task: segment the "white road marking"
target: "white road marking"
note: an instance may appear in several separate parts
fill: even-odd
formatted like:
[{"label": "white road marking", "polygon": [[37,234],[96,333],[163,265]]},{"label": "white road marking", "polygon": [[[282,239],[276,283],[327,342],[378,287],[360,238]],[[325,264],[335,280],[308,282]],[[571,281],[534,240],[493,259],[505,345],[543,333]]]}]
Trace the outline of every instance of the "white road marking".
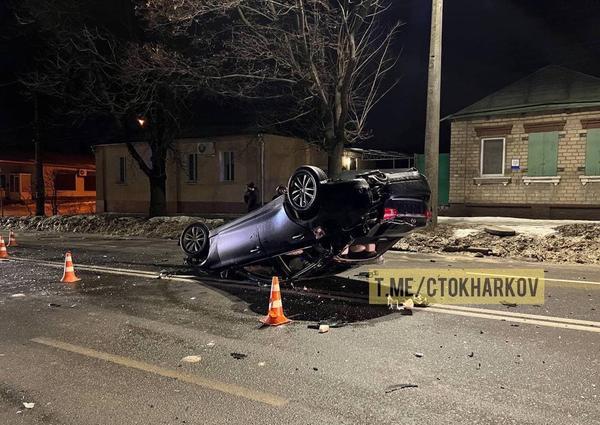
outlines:
[{"label": "white road marking", "polygon": [[553,322],[559,322],[569,324],[597,327],[600,329],[600,322],[566,318],[553,316],[537,315],[524,313],[501,311],[489,309],[449,305],[433,304],[429,308],[444,309],[455,311],[463,311],[477,313],[488,313],[501,316],[516,318],[522,318],[530,320],[541,320]]},{"label": "white road marking", "polygon": [[[579,280],[561,279],[545,277],[544,280],[549,281],[571,283],[595,285],[600,285],[600,282],[595,281]],[[507,275],[505,274],[486,273],[470,272],[465,273],[467,274],[483,276],[501,277],[514,278],[516,279],[521,278],[528,278],[524,276]]]},{"label": "white road marking", "polygon": [[479,313],[467,311],[443,309],[431,307],[424,310],[425,311],[470,317],[498,320],[528,324],[549,327],[585,331],[597,333],[600,333],[600,323],[597,324],[598,327],[585,326],[570,324],[562,322],[556,322],[544,320],[536,320],[523,317],[514,317],[502,316],[493,314]]},{"label": "white road marking", "polygon": [[280,407],[287,404],[290,400],[268,393],[254,390],[244,387],[215,380],[188,373],[184,373],[121,356],[116,355],[87,348],[48,338],[40,337],[31,340],[32,342],[92,358],[99,359],[115,364],[165,377],[176,379],[180,381],[196,385],[201,387],[273,406]]},{"label": "white road marking", "polygon": [[[523,313],[509,312],[480,308],[446,305],[433,305],[420,311],[425,311],[470,317],[537,325],[542,326],[585,331],[600,333],[600,322],[589,321],[551,316],[535,315]],[[129,270],[99,266],[79,265],[76,269],[95,272],[155,279],[160,277],[154,272],[135,270]],[[346,301],[368,303],[368,298],[363,296],[340,296],[336,293],[302,292],[284,289],[282,293],[300,294]],[[172,276],[166,275],[163,279],[177,282],[201,284],[201,280],[187,276]],[[64,264],[45,261],[17,258],[12,258],[18,261],[25,261],[57,268],[63,268]],[[257,287],[226,282],[222,286],[235,287],[246,289]],[[518,278],[520,276],[496,275],[481,273],[481,275]],[[568,281],[576,283],[591,283],[578,281]]]}]

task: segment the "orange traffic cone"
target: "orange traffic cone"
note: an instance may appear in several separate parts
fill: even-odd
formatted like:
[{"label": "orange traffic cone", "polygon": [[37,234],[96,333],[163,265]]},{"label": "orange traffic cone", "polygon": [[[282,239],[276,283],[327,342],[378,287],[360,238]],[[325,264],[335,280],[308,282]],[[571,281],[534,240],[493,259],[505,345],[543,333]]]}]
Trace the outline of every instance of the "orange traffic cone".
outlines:
[{"label": "orange traffic cone", "polygon": [[12,231],[9,231],[9,240],[7,246],[9,247],[13,247],[18,246],[14,233]]},{"label": "orange traffic cone", "polygon": [[264,318],[260,320],[263,324],[271,326],[277,326],[288,323],[291,321],[285,317],[283,310],[279,281],[278,277],[272,277],[272,284],[270,294],[270,298],[268,315]]},{"label": "orange traffic cone", "polygon": [[0,234],[0,259],[8,259],[9,257],[4,240],[2,236]]},{"label": "orange traffic cone", "polygon": [[65,256],[65,263],[63,276],[61,280],[62,283],[73,283],[77,282],[81,280],[75,274],[71,253],[72,252],[68,251]]}]

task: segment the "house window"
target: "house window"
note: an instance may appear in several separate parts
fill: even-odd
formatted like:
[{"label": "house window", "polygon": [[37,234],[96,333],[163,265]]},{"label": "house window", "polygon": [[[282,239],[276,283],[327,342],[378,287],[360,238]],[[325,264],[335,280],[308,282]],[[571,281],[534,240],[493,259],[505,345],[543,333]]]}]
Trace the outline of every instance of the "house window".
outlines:
[{"label": "house window", "polygon": [[188,181],[191,182],[197,182],[198,180],[198,155],[196,154],[189,154],[188,157]]},{"label": "house window", "polygon": [[119,174],[118,183],[123,184],[126,182],[126,158],[124,157],[119,157],[119,171],[118,169]]},{"label": "house window", "polygon": [[556,176],[557,172],[558,152],[558,132],[542,132],[538,133],[532,133],[529,135],[528,148],[528,154],[527,175],[536,177],[547,176]]},{"label": "house window", "polygon": [[9,186],[9,192],[18,193],[20,193],[20,176],[18,175],[10,175]]},{"label": "house window", "polygon": [[485,138],[481,140],[480,176],[504,176],[505,160],[505,138]]},{"label": "house window", "polygon": [[94,173],[88,172],[86,176],[84,176],[84,191],[96,191],[96,174]]},{"label": "house window", "polygon": [[76,190],[76,173],[59,173],[55,175],[54,182],[54,191],[72,191]]},{"label": "house window", "polygon": [[6,189],[6,175],[0,175],[0,188],[5,189]]},{"label": "house window", "polygon": [[586,161],[585,166],[585,176],[600,176],[600,129],[589,129],[587,133]]},{"label": "house window", "polygon": [[220,159],[221,165],[220,163],[221,175],[221,181],[234,181],[235,179],[234,152],[220,152]]}]

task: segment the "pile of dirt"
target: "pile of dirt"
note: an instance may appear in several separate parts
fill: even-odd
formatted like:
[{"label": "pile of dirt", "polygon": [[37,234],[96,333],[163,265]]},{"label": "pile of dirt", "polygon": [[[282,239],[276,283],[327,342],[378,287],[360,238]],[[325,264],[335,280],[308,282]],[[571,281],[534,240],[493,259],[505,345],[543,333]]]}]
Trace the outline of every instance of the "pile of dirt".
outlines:
[{"label": "pile of dirt", "polygon": [[557,225],[556,233],[544,236],[527,235],[519,234],[515,236],[497,236],[489,234],[481,229],[461,237],[455,236],[461,233],[458,227],[446,224],[441,224],[434,230],[430,229],[415,232],[404,239],[395,246],[395,250],[428,253],[462,252],[474,255],[487,255],[543,262],[566,263],[600,264],[600,224],[582,224]]},{"label": "pile of dirt", "polygon": [[89,233],[104,234],[116,236],[137,236],[154,238],[177,239],[184,228],[191,223],[199,221],[203,222],[211,229],[223,225],[226,221],[222,219],[207,219],[183,216],[177,217],[162,217],[148,218],[129,216],[101,215],[73,215],[74,216],[28,217],[6,217],[0,218],[0,228],[10,229],[14,231],[37,231],[71,233]]}]

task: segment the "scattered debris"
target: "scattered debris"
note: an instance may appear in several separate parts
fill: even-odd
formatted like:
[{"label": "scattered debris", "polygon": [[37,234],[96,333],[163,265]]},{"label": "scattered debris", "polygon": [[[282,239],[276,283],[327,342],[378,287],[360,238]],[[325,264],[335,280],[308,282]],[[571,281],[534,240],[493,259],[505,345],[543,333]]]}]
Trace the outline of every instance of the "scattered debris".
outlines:
[{"label": "scattered debris", "polygon": [[420,352],[416,352],[414,355],[418,358],[420,358],[424,357],[424,354]]},{"label": "scattered debris", "polygon": [[386,388],[385,391],[386,394],[391,393],[398,390],[410,388],[418,388],[418,385],[414,384],[404,383],[406,384],[401,384],[391,385]]},{"label": "scattered debris", "polygon": [[216,345],[214,341],[211,341],[206,344],[208,348],[209,347],[214,347]]},{"label": "scattered debris", "polygon": [[516,303],[513,303],[505,301],[501,301],[500,303],[505,306],[510,308],[514,308],[518,306],[517,305]]},{"label": "scattered debris", "polygon": [[487,256],[492,255],[493,252],[491,248],[473,247],[470,246],[465,249],[466,252],[474,253],[481,256]]},{"label": "scattered debris", "polygon": [[314,329],[319,330],[323,325],[327,326],[332,329],[335,328],[340,328],[348,326],[348,323],[343,321],[339,322],[325,320],[319,322],[315,324],[311,324],[307,325],[308,330],[309,329]]},{"label": "scattered debris", "polygon": [[473,356],[474,358],[474,352],[470,352],[472,353],[468,354],[468,357],[472,358]]},{"label": "scattered debris", "polygon": [[266,362],[259,362],[258,365],[260,367],[264,367],[266,364]]},{"label": "scattered debris", "polygon": [[50,304],[49,302],[48,307],[55,308],[61,307],[61,304],[51,303]]},{"label": "scattered debris", "polygon": [[238,353],[232,352],[234,353],[230,353],[231,357],[232,357],[237,360],[245,359],[247,356],[247,355],[242,353]]},{"label": "scattered debris", "polygon": [[25,294],[21,293],[16,293],[18,294],[13,294],[9,297],[12,298],[22,298],[26,296]]},{"label": "scattered debris", "polygon": [[325,324],[323,324],[319,326],[319,333],[321,334],[329,332],[330,328],[330,326]]},{"label": "scattered debris", "polygon": [[429,303],[428,299],[420,294],[417,294],[413,296],[413,301],[415,306],[420,307],[426,307],[430,304]]},{"label": "scattered debris", "polygon": [[197,363],[201,361],[201,356],[193,355],[189,355],[191,356],[187,356],[181,359],[181,362],[186,363]]},{"label": "scattered debris", "polygon": [[462,228],[466,225],[441,223],[434,229],[426,229],[415,231],[397,243],[393,249],[402,251],[428,253],[480,251],[482,255],[490,255],[507,258],[524,259],[531,261],[561,263],[573,263],[600,264],[600,224],[592,223],[579,223],[559,225],[537,224],[526,225],[509,230],[515,231],[515,235],[508,237],[489,233],[484,229],[493,230],[498,226],[486,226],[467,223],[468,229]]},{"label": "scattered debris", "polygon": [[33,409],[35,405],[35,403],[31,402],[23,402],[23,406],[27,409]]}]

